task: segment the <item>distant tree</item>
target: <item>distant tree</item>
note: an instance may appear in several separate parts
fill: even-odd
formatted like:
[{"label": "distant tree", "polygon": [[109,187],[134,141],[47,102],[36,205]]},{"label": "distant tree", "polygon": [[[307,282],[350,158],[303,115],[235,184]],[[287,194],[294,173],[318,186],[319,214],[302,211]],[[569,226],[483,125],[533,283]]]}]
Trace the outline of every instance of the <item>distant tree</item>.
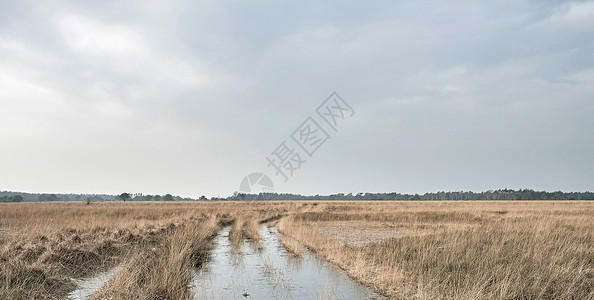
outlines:
[{"label": "distant tree", "polygon": [[203,195],[198,199],[201,201],[207,201],[208,199]]},{"label": "distant tree", "polygon": [[123,193],[119,195],[118,198],[125,202],[126,201],[130,199],[131,199],[131,197],[129,193]]},{"label": "distant tree", "polygon": [[166,201],[173,201],[173,196],[171,194],[167,194],[162,198]]}]

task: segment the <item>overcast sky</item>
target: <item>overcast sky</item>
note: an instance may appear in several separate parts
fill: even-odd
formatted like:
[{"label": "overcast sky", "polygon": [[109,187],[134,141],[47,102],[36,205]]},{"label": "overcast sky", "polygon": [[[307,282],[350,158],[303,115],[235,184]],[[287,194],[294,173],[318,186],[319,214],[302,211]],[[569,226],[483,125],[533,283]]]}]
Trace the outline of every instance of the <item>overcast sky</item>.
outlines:
[{"label": "overcast sky", "polygon": [[[226,196],[239,189],[240,181],[251,172],[265,172],[274,181],[275,191],[311,194],[381,192],[421,193],[442,190],[483,190],[505,188],[576,191],[594,190],[594,1],[269,1],[0,1],[0,190],[61,193],[118,193],[171,194],[186,196]],[[287,182],[266,161],[283,141],[297,152],[302,151],[289,136],[310,116],[332,136],[310,157],[302,152],[300,157],[306,160]],[[335,90],[356,113],[341,121],[338,131],[331,130],[314,111]]]}]

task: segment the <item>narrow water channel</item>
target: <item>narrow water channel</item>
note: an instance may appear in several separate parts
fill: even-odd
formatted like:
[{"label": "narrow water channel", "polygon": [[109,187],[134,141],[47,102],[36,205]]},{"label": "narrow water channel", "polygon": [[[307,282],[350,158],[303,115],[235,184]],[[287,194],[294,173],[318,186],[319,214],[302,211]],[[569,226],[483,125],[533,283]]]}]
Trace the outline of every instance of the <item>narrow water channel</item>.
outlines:
[{"label": "narrow water channel", "polygon": [[215,244],[210,256],[210,260],[200,269],[196,269],[191,284],[191,290],[195,299],[381,299],[382,297],[366,287],[350,279],[343,270],[319,258],[310,251],[303,249],[302,258],[297,258],[289,254],[280,243],[277,227],[267,227],[263,225],[259,229],[262,249],[256,250],[246,239],[239,251],[233,248],[228,237],[230,227],[224,228],[215,238]]},{"label": "narrow water channel", "polygon": [[93,277],[87,279],[79,282],[76,289],[67,295],[67,298],[71,300],[84,300],[88,299],[96,292],[119,271],[120,267],[118,266],[106,272],[99,273]]}]

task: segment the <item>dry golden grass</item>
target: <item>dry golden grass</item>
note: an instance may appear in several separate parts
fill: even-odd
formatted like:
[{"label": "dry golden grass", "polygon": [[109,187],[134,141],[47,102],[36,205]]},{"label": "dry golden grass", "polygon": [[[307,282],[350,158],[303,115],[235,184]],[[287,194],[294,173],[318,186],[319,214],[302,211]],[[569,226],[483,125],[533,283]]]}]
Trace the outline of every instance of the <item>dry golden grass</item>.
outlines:
[{"label": "dry golden grass", "polygon": [[289,236],[283,234],[282,236],[281,234],[279,239],[281,244],[288,252],[296,257],[301,257],[302,255],[302,245],[297,241],[293,238]]},{"label": "dry golden grass", "polygon": [[192,269],[207,259],[210,239],[222,224],[233,224],[229,236],[233,244],[241,245],[246,237],[251,241],[259,241],[258,227],[261,222],[278,223],[282,245],[290,252],[298,256],[303,245],[343,268],[354,278],[395,299],[594,299],[594,203],[590,202],[252,202],[198,202],[121,203],[40,203],[0,204],[0,299],[51,299],[62,298],[75,287],[74,281],[120,264],[123,268],[93,297],[97,299],[189,299],[187,287]]},{"label": "dry golden grass", "polygon": [[245,225],[245,229],[247,237],[251,240],[258,241],[260,240],[259,229],[259,222],[260,221],[255,218],[251,217],[246,221]]},{"label": "dry golden grass", "polygon": [[[374,202],[354,203],[323,203],[320,211],[298,213],[280,221],[279,227],[283,233],[293,236],[309,248],[345,269],[353,277],[372,286],[391,298],[400,299],[594,299],[594,203],[585,202]],[[396,231],[407,231],[409,235],[399,238],[390,238],[361,245],[349,245],[318,229],[322,223],[330,223],[357,220],[363,228],[370,222],[376,222]]]},{"label": "dry golden grass", "polygon": [[239,216],[234,219],[233,222],[231,229],[229,233],[229,239],[235,251],[240,251],[242,243],[243,243],[244,235],[244,230],[245,220],[243,216]]},{"label": "dry golden grass", "polygon": [[260,219],[259,221],[258,219],[251,217],[245,224],[245,231],[246,235],[254,249],[259,250],[263,249],[262,248],[260,241],[261,243],[261,238],[259,232]]},{"label": "dry golden grass", "polygon": [[167,228],[183,221],[186,216],[184,210],[179,207],[170,207],[123,203],[100,203],[89,205],[78,203],[24,203],[22,204],[2,204],[0,212],[0,263],[2,267],[0,271],[0,298],[52,298],[63,296],[75,287],[73,279],[82,278],[111,267],[119,263],[135,249],[147,244],[154,244]]},{"label": "dry golden grass", "polygon": [[215,234],[218,227],[217,218],[212,217],[208,219],[186,223],[172,230],[164,237],[164,241],[155,247],[143,249],[134,255],[124,268],[97,293],[93,297],[93,299],[191,299],[188,289],[192,271],[196,265],[201,265],[206,257],[209,246],[209,239]]},{"label": "dry golden grass", "polygon": [[[277,202],[273,203],[249,203],[227,202],[210,203],[178,202],[107,202],[88,205],[81,203],[0,203],[0,299],[53,299],[63,297],[75,288],[75,280],[84,278],[129,260],[147,263],[138,253],[152,253],[164,259],[163,263],[170,265],[189,261],[181,256],[176,262],[164,256],[168,249],[176,250],[194,245],[174,242],[170,238],[180,238],[184,235],[193,236],[192,241],[202,245],[200,235],[209,230],[195,232],[178,230],[200,221],[215,218],[221,223],[230,222],[234,217],[246,213],[263,218],[274,218],[291,210],[296,205]],[[171,277],[181,279],[179,270],[172,270]],[[125,283],[113,283],[114,286],[125,286]],[[109,297],[117,298],[116,294],[106,293]],[[149,276],[159,273],[143,272]]]}]

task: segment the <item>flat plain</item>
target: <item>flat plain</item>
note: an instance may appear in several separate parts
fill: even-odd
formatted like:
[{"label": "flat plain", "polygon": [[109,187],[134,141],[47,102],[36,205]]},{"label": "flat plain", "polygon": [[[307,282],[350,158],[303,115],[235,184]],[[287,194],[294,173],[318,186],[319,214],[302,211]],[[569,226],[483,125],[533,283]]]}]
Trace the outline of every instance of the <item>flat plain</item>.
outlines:
[{"label": "flat plain", "polygon": [[[0,203],[0,299],[64,299],[85,279],[119,266],[116,273],[92,295],[92,299],[189,299],[193,297],[190,284],[194,270],[199,269],[209,261],[214,237],[224,228],[228,228],[228,241],[239,248],[244,240],[259,252],[265,243],[260,243],[261,226],[276,227],[280,233],[280,242],[287,252],[298,258],[307,251],[343,269],[349,277],[389,299],[594,299],[594,201],[520,201],[335,202],[270,201],[266,202],[101,202],[88,204],[77,202],[34,203]],[[330,295],[311,295],[311,298],[334,298]]]}]

